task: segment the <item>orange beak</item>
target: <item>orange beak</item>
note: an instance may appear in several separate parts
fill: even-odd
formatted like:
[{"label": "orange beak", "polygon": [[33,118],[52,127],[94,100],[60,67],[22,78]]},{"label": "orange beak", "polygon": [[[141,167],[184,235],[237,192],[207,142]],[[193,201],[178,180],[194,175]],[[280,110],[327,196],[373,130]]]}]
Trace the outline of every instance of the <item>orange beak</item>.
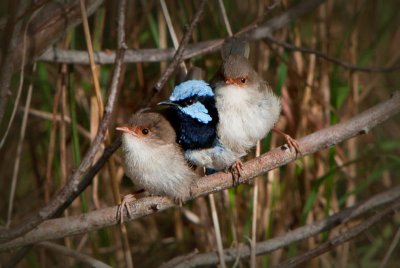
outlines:
[{"label": "orange beak", "polygon": [[225,81],[226,84],[230,85],[235,83],[234,79],[230,78],[226,78]]},{"label": "orange beak", "polygon": [[137,136],[137,134],[132,130],[128,127],[124,126],[120,126],[122,127],[116,127],[116,130],[126,133],[133,134],[131,135]]}]

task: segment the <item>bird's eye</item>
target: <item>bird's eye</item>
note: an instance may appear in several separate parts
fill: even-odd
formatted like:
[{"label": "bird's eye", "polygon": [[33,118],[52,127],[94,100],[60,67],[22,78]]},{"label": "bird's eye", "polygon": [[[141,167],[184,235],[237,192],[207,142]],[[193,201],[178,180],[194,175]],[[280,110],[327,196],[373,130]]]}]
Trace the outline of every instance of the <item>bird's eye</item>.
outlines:
[{"label": "bird's eye", "polygon": [[145,128],[142,129],[142,134],[145,135],[147,135],[149,133],[149,129]]},{"label": "bird's eye", "polygon": [[246,78],[241,78],[241,82],[244,83],[246,82]]},{"label": "bird's eye", "polygon": [[185,104],[188,105],[192,105],[194,103],[194,99],[189,99],[187,100],[186,100]]}]

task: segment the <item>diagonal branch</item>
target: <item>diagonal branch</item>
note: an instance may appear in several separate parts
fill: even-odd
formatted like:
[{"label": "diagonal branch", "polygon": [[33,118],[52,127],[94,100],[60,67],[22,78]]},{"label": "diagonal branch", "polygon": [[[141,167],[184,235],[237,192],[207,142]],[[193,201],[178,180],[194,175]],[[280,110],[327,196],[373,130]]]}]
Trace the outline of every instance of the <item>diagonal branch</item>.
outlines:
[{"label": "diagonal branch", "polygon": [[275,266],[275,268],[287,268],[296,267],[311,259],[316,257],[346,242],[350,240],[355,238],[372,227],[376,224],[380,222],[386,217],[392,214],[400,208],[400,202],[398,199],[394,204],[374,215],[370,217],[361,223],[353,227],[345,232],[340,234],[318,246],[298,256],[289,259]]},{"label": "diagonal branch", "polygon": [[[366,134],[369,130],[385,121],[389,118],[400,112],[400,91],[396,91],[391,98],[378,104],[354,117],[348,121],[323,129],[300,139],[298,143],[303,156],[308,155],[327,148],[361,134]],[[49,239],[54,239],[87,232],[118,224],[118,219],[115,217],[118,207],[114,206],[73,217],[49,220],[43,223],[34,230],[24,236],[7,243],[0,244],[0,249],[4,249],[32,243]],[[260,174],[288,163],[296,159],[296,153],[291,151],[284,146],[274,149],[260,157],[250,160],[244,164],[241,178],[239,179],[241,183],[248,182],[253,178]],[[130,203],[129,215],[124,215],[124,219],[133,220],[152,214],[158,211],[165,210],[174,206],[174,202],[165,197],[146,197]],[[233,183],[232,174],[228,174],[221,172],[199,179],[196,184],[192,187],[192,198],[205,195],[232,187]],[[394,195],[398,198],[400,193],[398,186]],[[358,208],[354,208],[356,212]]]},{"label": "diagonal branch", "polygon": [[202,0],[198,9],[190,25],[180,43],[171,63],[167,68],[163,74],[159,79],[154,87],[151,95],[149,101],[145,101],[146,104],[150,103],[151,105],[153,100],[160,91],[178,66],[183,60],[183,54],[192,34],[202,15],[204,11],[205,5],[208,0]]},{"label": "diagonal branch", "polygon": [[0,241],[7,241],[22,235],[31,230],[41,223],[41,222],[54,216],[60,211],[60,207],[64,205],[67,199],[77,191],[77,187],[82,176],[87,173],[91,165],[96,154],[101,147],[101,145],[104,141],[108,127],[109,127],[120,87],[119,85],[122,75],[122,69],[123,59],[126,47],[124,41],[119,38],[118,43],[119,50],[116,59],[114,71],[110,87],[108,101],[96,136],[78,168],[70,177],[67,183],[56,196],[46,206],[39,210],[37,214],[21,224],[21,225],[10,230],[0,232]]},{"label": "diagonal branch", "polygon": [[[6,104],[8,100],[10,84],[13,73],[20,68],[22,59],[26,56],[25,64],[31,63],[34,58],[40,55],[63,36],[66,30],[79,24],[81,19],[79,9],[79,3],[74,0],[66,1],[53,1],[37,10],[44,2],[38,1],[33,9],[34,17],[29,24],[26,42],[22,42],[24,38],[25,27],[23,27],[22,17],[17,18],[6,24],[11,24],[9,40],[3,41],[9,44],[7,50],[1,51],[0,56],[1,67],[0,68],[0,122],[1,124],[5,111]],[[87,0],[87,9],[89,16],[99,7],[103,0]],[[16,1],[15,4],[22,1]],[[13,11],[11,14],[15,15]]]},{"label": "diagonal branch", "polygon": [[[398,208],[400,204],[400,186],[379,194],[371,198],[364,202],[341,211],[323,220],[304,226],[298,228],[288,232],[283,235],[264,241],[257,243],[256,250],[256,255],[263,255],[287,246],[293,243],[332,229],[339,225],[359,217],[374,209],[390,205],[390,209],[371,217],[374,219],[388,214],[392,212],[394,208]],[[161,268],[167,268],[211,266],[218,263],[218,255],[214,252],[194,255],[192,254],[176,257],[162,265]],[[238,249],[225,249],[225,261],[232,262],[238,257],[241,259],[250,258],[251,250],[249,245],[240,244]],[[339,236],[332,240],[337,242],[342,240]],[[290,264],[286,262],[281,267],[286,267]],[[364,223],[356,227],[365,227]],[[326,249],[326,245],[323,244],[323,248]],[[315,250],[321,250],[318,246]],[[353,235],[356,233],[352,232],[349,234]]]}]

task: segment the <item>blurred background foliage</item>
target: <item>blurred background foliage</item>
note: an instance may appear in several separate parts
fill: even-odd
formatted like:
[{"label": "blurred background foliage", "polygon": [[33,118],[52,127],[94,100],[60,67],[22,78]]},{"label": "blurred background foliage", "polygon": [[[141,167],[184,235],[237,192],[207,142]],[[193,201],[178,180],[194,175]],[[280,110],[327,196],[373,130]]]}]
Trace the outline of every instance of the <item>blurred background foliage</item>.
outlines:
[{"label": "blurred background foliage", "polygon": [[[15,224],[35,212],[57,193],[88,148],[99,122],[89,65],[68,65],[38,61],[35,73],[31,65],[26,68],[25,80],[18,112],[5,144],[0,150],[0,224],[6,224],[10,190],[28,87],[32,83],[33,89],[25,137],[23,143],[12,220]],[[369,133],[297,161],[260,177],[257,181],[259,188],[257,207],[257,240],[261,241],[282,234],[286,231],[324,218],[399,183],[400,157],[399,120],[399,115]],[[310,54],[288,50],[266,40],[251,42],[250,59],[257,70],[282,98],[283,112],[277,127],[294,137],[298,138],[338,122],[345,121],[361,111],[389,97],[398,87],[400,80],[399,72],[383,73],[354,72]],[[318,50],[343,61],[364,67],[373,66],[388,67],[400,62],[400,20],[397,0],[352,0],[330,0],[313,12],[274,34],[275,38],[296,45]],[[192,252],[196,248],[201,252],[215,251],[215,239],[207,198],[198,198],[182,207],[162,212],[126,224],[132,257],[136,267],[154,267],[174,257]],[[335,249],[308,263],[308,267],[378,267],[399,227],[400,219],[397,214],[393,219],[387,219],[358,238]],[[173,47],[159,1],[128,1],[126,12],[126,42],[129,49]],[[224,247],[230,247],[239,242],[247,243],[251,233],[253,185],[240,185],[234,189],[216,194]],[[113,127],[126,121],[129,115],[141,108],[168,63],[167,62],[127,64],[117,108],[110,131],[113,140],[116,135]],[[56,241],[116,267],[125,267],[120,237],[116,226]],[[270,11],[273,0],[224,0],[225,8],[234,33],[258,22],[273,18],[301,1],[282,1]],[[94,50],[116,50],[116,37],[117,1],[105,1],[89,20]],[[107,167],[103,168],[92,185],[70,207],[64,215],[75,215],[114,204]],[[228,36],[217,1],[208,1],[203,17],[193,34],[191,43]],[[269,267],[315,246],[344,230],[338,228],[256,259],[260,267]],[[167,4],[175,31],[180,40],[195,13],[198,1],[181,1],[167,0]],[[60,267],[76,265],[73,259],[64,262],[53,252],[35,246],[23,261],[20,267]],[[86,51],[83,29],[80,25],[67,32],[55,47]],[[188,59],[185,64],[203,67],[209,80],[222,62],[219,52]],[[16,74],[14,78],[5,116],[0,129],[1,137],[5,131],[15,102],[20,75]],[[106,98],[113,69],[113,65],[97,65],[103,98]],[[134,188],[129,180],[124,178],[119,152],[114,159],[117,165],[116,174],[122,194],[132,193]],[[262,141],[262,153],[282,144],[283,140],[272,133]],[[174,84],[173,78],[158,97],[161,101],[169,95]],[[398,245],[389,263],[389,267],[395,267],[400,260]],[[7,1],[1,1],[0,11],[2,22],[7,16]],[[65,122],[52,123],[52,113],[66,116]],[[239,263],[243,267],[250,266],[247,259]],[[63,85],[66,89],[60,94],[56,94]],[[56,95],[60,103],[54,108]],[[247,158],[255,157],[252,151]]]}]

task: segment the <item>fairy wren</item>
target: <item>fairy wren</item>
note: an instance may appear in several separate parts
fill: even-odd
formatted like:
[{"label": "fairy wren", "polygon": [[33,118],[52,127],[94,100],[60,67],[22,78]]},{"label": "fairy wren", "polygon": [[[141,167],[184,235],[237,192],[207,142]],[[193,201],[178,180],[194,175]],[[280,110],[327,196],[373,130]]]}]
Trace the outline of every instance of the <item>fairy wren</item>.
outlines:
[{"label": "fairy wren", "polygon": [[219,116],[219,123],[217,127],[218,136],[222,144],[240,155],[244,155],[250,149],[272,129],[278,120],[281,111],[280,98],[275,95],[270,87],[257,73],[251,65],[246,54],[249,49],[239,48],[247,43],[233,41],[223,47],[222,55],[225,57],[219,72],[212,84],[214,88],[216,104]]},{"label": "fairy wren", "polygon": [[140,112],[133,115],[127,125],[115,128],[122,132],[122,147],[124,158],[125,171],[127,175],[134,183],[143,188],[153,195],[165,195],[171,197],[176,201],[180,202],[186,199],[190,196],[190,185],[198,176],[190,167],[185,159],[183,150],[176,142],[176,133],[168,121],[160,114],[152,112]]},{"label": "fairy wren", "polygon": [[218,138],[217,128],[219,121],[218,112],[215,103],[215,96],[209,84],[202,80],[201,73],[196,69],[191,69],[186,79],[191,79],[177,85],[174,89],[169,100],[158,103],[166,107],[163,112],[176,130],[177,136],[177,142],[182,145],[187,160],[194,165],[215,170],[223,170],[232,165],[242,155],[239,155],[223,145]]}]

